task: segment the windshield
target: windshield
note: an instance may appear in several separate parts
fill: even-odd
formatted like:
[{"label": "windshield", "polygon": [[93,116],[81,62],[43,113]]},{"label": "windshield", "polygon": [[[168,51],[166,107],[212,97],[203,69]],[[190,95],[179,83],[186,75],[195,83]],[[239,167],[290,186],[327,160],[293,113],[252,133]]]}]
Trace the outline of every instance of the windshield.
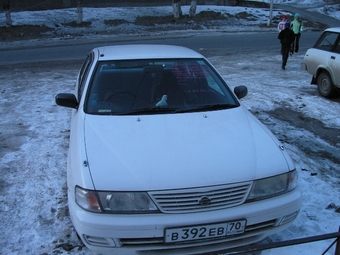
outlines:
[{"label": "windshield", "polygon": [[204,59],[172,59],[158,60],[127,60],[99,62],[93,75],[92,80],[87,93],[87,98],[85,104],[85,112],[91,114],[103,115],[162,114],[191,112],[196,111],[219,110],[240,106],[228,87]]}]

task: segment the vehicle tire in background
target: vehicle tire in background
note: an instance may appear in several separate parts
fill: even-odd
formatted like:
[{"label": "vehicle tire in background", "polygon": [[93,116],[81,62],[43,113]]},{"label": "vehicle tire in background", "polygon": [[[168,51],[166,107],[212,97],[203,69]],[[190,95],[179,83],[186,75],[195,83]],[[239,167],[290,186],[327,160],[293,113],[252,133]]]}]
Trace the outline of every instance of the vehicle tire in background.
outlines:
[{"label": "vehicle tire in background", "polygon": [[324,97],[329,98],[331,98],[335,96],[336,94],[336,89],[332,82],[332,81],[329,74],[326,72],[321,72],[318,77],[317,80],[317,85],[319,93]]}]

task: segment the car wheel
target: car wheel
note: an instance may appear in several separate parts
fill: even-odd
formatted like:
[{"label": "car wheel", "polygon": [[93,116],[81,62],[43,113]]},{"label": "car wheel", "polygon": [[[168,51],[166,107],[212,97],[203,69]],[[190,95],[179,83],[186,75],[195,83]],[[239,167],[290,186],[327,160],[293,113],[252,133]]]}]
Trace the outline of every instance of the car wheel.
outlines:
[{"label": "car wheel", "polygon": [[319,93],[324,97],[329,98],[334,97],[336,93],[336,90],[328,73],[324,72],[321,72],[318,77],[317,81],[317,85]]}]

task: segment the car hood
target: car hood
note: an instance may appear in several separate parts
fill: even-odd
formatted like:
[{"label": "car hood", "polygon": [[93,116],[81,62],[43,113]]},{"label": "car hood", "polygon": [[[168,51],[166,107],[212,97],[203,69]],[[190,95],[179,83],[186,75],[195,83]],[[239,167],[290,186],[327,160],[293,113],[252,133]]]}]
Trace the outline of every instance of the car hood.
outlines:
[{"label": "car hood", "polygon": [[131,116],[108,116],[86,115],[84,122],[85,146],[88,161],[88,165],[95,189],[100,190],[153,190],[183,188],[214,185],[247,181],[279,174],[289,170],[289,158],[283,150],[279,148],[279,143],[273,135],[254,116],[242,106],[233,109],[195,113]]}]

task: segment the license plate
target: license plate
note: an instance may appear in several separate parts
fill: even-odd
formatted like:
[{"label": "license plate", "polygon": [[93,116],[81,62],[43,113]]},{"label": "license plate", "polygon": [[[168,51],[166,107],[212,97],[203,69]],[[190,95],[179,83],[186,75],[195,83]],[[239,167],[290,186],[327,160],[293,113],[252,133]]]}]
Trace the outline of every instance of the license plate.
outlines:
[{"label": "license plate", "polygon": [[242,234],[244,231],[246,223],[246,220],[238,220],[240,221],[235,221],[223,223],[212,224],[187,227],[165,229],[165,243],[189,241],[213,238],[222,237],[239,234]]}]

